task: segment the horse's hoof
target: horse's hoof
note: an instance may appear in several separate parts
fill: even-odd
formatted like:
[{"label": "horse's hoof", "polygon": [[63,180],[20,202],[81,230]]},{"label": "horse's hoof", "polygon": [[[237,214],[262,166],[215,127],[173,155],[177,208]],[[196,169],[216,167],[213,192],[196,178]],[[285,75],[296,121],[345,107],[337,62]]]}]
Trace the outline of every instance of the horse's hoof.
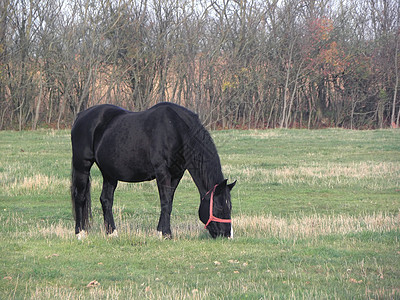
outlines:
[{"label": "horse's hoof", "polygon": [[76,235],[76,236],[78,240],[82,240],[86,238],[87,236],[87,232],[83,230],[81,231],[77,234]]},{"label": "horse's hoof", "polygon": [[171,240],[172,238],[172,234],[164,234],[160,231],[157,231],[159,239],[162,240]]},{"label": "horse's hoof", "polygon": [[108,234],[108,238],[109,237],[113,238],[118,237],[118,233],[117,230],[115,230],[110,234]]},{"label": "horse's hoof", "polygon": [[231,229],[230,236],[227,238],[233,240],[234,235],[233,232],[233,228],[231,225]]}]

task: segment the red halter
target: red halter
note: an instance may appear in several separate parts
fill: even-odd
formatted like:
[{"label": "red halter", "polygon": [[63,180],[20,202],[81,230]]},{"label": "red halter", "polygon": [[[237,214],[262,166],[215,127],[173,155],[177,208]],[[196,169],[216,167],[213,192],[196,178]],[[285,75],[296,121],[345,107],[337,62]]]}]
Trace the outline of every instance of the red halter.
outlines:
[{"label": "red halter", "polygon": [[207,194],[211,193],[210,203],[210,207],[209,218],[204,228],[208,228],[206,227],[213,221],[223,223],[231,223],[231,219],[224,219],[218,218],[213,215],[213,199],[215,190],[218,185],[217,183],[213,188],[212,190],[208,191],[202,199],[203,200]]}]

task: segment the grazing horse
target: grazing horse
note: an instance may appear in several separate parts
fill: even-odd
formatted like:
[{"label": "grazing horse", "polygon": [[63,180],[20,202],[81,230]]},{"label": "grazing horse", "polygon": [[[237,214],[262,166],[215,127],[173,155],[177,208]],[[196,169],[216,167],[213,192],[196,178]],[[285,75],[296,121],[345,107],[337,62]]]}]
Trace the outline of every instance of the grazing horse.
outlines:
[{"label": "grazing horse", "polygon": [[116,106],[106,104],[92,107],[78,114],[71,131],[72,149],[72,166],[71,193],[74,216],[76,222],[75,233],[80,240],[86,233],[91,214],[90,179],[90,169],[95,162],[103,175],[103,186],[100,198],[106,231],[110,235],[117,235],[112,209],[114,194],[118,181],[133,182],[141,182],[156,179],[161,205],[161,212],[157,229],[166,238],[171,237],[170,218],[175,191],[185,171],[188,170],[196,185],[200,194],[199,217],[213,238],[219,236],[232,237],[230,192],[236,182],[228,184],[222,173],[219,156],[211,136],[201,123],[197,115],[184,107],[170,103],[160,103],[143,112],[131,112]]}]

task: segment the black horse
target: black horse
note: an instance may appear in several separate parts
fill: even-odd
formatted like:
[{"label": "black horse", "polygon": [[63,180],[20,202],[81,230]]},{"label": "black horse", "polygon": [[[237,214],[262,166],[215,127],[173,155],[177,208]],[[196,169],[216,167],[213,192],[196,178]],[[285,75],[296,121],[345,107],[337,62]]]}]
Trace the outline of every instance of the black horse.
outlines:
[{"label": "black horse", "polygon": [[199,216],[213,238],[220,236],[228,237],[232,235],[230,192],[236,182],[228,184],[222,173],[220,161],[216,148],[210,135],[201,123],[197,115],[185,108],[171,103],[161,103],[143,112],[133,112],[111,105],[100,105],[92,107],[80,113],[75,121],[71,131],[72,149],[72,176],[71,191],[73,210],[76,223],[75,232],[80,239],[88,229],[91,212],[90,183],[90,169],[95,162],[103,175],[103,189],[100,197],[107,234],[116,235],[116,228],[113,217],[112,209],[114,193],[118,181],[139,182],[156,179],[161,203],[161,212],[157,229],[165,237],[171,237],[170,218],[174,193],[185,171],[189,171],[199,191],[201,198],[199,210]]}]

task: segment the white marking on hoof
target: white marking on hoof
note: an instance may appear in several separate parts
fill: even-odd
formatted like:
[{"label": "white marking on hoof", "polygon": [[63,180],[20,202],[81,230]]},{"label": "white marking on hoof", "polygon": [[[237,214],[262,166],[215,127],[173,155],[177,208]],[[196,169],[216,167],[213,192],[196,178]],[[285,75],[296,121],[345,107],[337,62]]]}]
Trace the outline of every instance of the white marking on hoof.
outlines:
[{"label": "white marking on hoof", "polygon": [[86,238],[87,236],[87,232],[83,230],[81,231],[77,234],[76,235],[76,236],[78,240],[82,240]]},{"label": "white marking on hoof", "polygon": [[118,233],[117,230],[114,230],[111,234],[107,235],[112,238],[118,237]]},{"label": "white marking on hoof", "polygon": [[164,239],[163,238],[162,232],[161,231],[157,231],[157,234],[160,240]]},{"label": "white marking on hoof", "polygon": [[233,226],[231,226],[231,228],[230,237],[227,239],[233,239],[234,236],[233,231]]}]

